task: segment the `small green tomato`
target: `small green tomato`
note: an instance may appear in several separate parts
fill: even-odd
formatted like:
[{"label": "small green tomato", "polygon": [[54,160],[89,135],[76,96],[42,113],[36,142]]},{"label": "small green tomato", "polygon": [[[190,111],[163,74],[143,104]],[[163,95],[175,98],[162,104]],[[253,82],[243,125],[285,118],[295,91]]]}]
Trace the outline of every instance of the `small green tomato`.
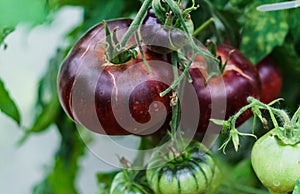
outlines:
[{"label": "small green tomato", "polygon": [[264,186],[268,188],[271,193],[285,193],[293,190],[294,187],[297,180],[300,180],[300,144],[292,145],[288,145],[281,142],[276,135],[276,130],[274,129],[269,132],[257,140],[253,147],[251,156],[251,160],[253,168],[257,176]]}]

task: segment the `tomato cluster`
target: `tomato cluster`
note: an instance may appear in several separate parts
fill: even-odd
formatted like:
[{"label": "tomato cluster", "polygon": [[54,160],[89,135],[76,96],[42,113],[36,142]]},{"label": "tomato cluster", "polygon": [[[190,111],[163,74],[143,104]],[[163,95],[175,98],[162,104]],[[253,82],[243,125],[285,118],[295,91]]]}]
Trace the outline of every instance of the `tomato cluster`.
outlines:
[{"label": "tomato cluster", "polygon": [[[192,54],[182,57],[182,51],[190,48],[198,51],[202,49],[208,52],[209,48],[194,49],[196,44],[191,43],[190,35],[193,28],[183,31],[188,27],[176,26],[177,22],[170,20],[172,25],[168,26],[168,17],[163,21],[157,17],[154,9],[149,9],[141,27],[125,43],[120,41],[132,23],[132,19],[117,19],[100,23],[88,31],[74,46],[62,64],[58,77],[58,93],[61,104],[68,116],[77,123],[97,133],[111,135],[127,135],[131,134],[142,136],[157,134],[164,135],[172,123],[175,115],[174,107],[180,105],[179,108],[199,109],[199,115],[185,115],[185,117],[196,117],[196,126],[182,125],[185,131],[196,131],[195,139],[202,139],[207,132],[220,133],[220,128],[209,119],[227,119],[236,114],[243,107],[247,105],[249,96],[259,99],[264,103],[268,103],[277,98],[280,93],[282,82],[280,71],[269,57],[265,58],[255,66],[242,52],[226,44],[216,46],[212,64],[203,53]],[[164,194],[173,193],[214,193],[219,170],[210,153],[198,142],[193,141],[182,153],[176,153],[176,149],[166,154],[175,156],[167,162],[160,152],[155,152],[143,175],[131,172],[129,174],[123,171],[116,176],[111,188],[111,193],[122,193],[125,188],[130,193],[160,193]],[[181,75],[185,75],[190,82],[184,82],[194,89],[196,99],[184,98],[186,85],[180,90],[176,90],[180,82]],[[253,115],[249,108],[241,114],[235,123],[236,128],[243,123]],[[139,176],[146,178],[150,186],[144,184],[145,182],[133,183],[138,182]],[[190,20],[186,18],[185,25],[190,24]],[[184,116],[178,115],[179,121]],[[163,162],[164,166],[157,166]],[[184,94],[175,93],[180,91]]]},{"label": "tomato cluster", "polygon": [[[168,128],[172,112],[172,92],[160,97],[161,92],[165,91],[174,81],[173,68],[171,56],[168,52],[173,51],[175,52],[183,46],[187,39],[181,29],[169,30],[164,27],[150,10],[144,22],[146,28],[141,28],[140,32],[144,45],[138,46],[133,37],[128,41],[127,46],[133,52],[137,52],[136,58],[127,58],[119,64],[111,63],[108,59],[105,43],[107,35],[104,23],[100,23],[91,29],[77,42],[63,63],[58,78],[58,92],[60,101],[67,114],[76,122],[95,132],[110,135],[125,135],[129,134],[148,135]],[[188,70],[192,80],[192,84],[197,94],[200,113],[197,131],[201,136],[210,128],[216,128],[209,119],[213,117],[226,119],[235,113],[242,107],[246,105],[248,96],[259,98],[268,103],[279,95],[281,83],[281,76],[269,59],[264,60],[258,64],[257,68],[238,50],[226,45],[217,45],[216,54],[219,58],[222,70],[216,75],[210,77],[209,65],[202,56],[196,56]],[[107,22],[108,30],[117,32],[113,34],[113,39],[121,39],[125,30],[130,26],[132,19],[118,19]],[[245,113],[239,118],[237,126],[241,124],[251,116],[250,111]],[[166,47],[156,46],[158,42],[163,42]],[[180,44],[175,45],[175,40],[179,40]],[[183,105],[190,102],[179,102]],[[184,71],[178,67],[179,72]],[[152,30],[148,29],[150,25]],[[149,37],[155,37],[150,40]]]}]

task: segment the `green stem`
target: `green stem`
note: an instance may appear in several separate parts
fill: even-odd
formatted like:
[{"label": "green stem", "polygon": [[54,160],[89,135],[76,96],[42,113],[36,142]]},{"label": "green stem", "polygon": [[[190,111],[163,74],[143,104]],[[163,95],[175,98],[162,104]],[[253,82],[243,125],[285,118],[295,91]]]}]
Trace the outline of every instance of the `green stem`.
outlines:
[{"label": "green stem", "polygon": [[189,63],[184,70],[184,71],[171,85],[171,86],[162,92],[160,94],[161,97],[167,94],[168,93],[177,86],[180,82],[186,75],[186,74],[188,71],[188,70],[192,63],[194,58],[195,58],[195,52],[192,57],[192,59]]},{"label": "green stem", "polygon": [[[174,56],[184,70],[186,67],[185,63],[179,58],[181,57],[179,57],[177,52],[175,52]],[[192,83],[192,79],[190,74],[187,70],[186,75],[189,83]]]},{"label": "green stem", "polygon": [[196,7],[195,6],[195,0],[192,0],[192,6],[186,9],[185,8],[182,14],[184,15],[188,14],[192,11],[196,10],[198,8]]},{"label": "green stem", "polygon": [[214,19],[213,18],[209,18],[209,19],[196,29],[193,34],[194,38],[196,36],[201,32],[212,23],[214,22]]},{"label": "green stem", "polygon": [[300,105],[299,107],[294,114],[291,120],[293,124],[294,123],[297,123],[297,121],[300,117]]},{"label": "green stem", "polygon": [[[172,117],[170,125],[171,129],[172,137],[173,139],[173,137],[176,132],[178,124],[179,108],[179,103],[177,103],[173,108],[172,113]],[[173,69],[174,80],[177,80],[178,78],[178,73],[177,62],[178,62],[176,57],[175,57],[176,55],[173,51],[172,55],[172,59]],[[178,99],[178,95],[180,94],[176,94]]]},{"label": "green stem", "polygon": [[232,126],[230,127],[233,129],[235,129],[235,123],[239,116],[245,112],[247,110],[252,107],[255,103],[256,102],[251,102],[251,103],[241,108],[232,118],[231,122]]},{"label": "green stem", "polygon": [[210,52],[205,50],[201,50],[198,46],[194,41],[192,36],[187,27],[185,23],[185,20],[182,15],[180,8],[177,3],[173,0],[165,0],[165,1],[169,6],[172,10],[178,17],[184,30],[187,34],[187,36],[189,40],[190,43],[192,44],[193,48],[194,49],[203,56],[209,57],[210,58],[214,58],[216,61],[215,57],[212,56]]},{"label": "green stem", "polygon": [[138,34],[139,33],[135,32],[135,38],[138,45],[139,50],[142,57],[144,63],[146,67],[148,73],[151,73],[152,71],[148,63],[144,54],[144,52],[142,48],[141,43],[139,39]]},{"label": "green stem", "polygon": [[271,110],[272,111],[277,115],[281,117],[286,124],[290,124],[291,121],[289,116],[284,110],[278,109],[272,107],[270,108]]},{"label": "green stem", "polygon": [[135,18],[124,35],[121,42],[121,47],[125,47],[128,41],[131,36],[137,29],[140,25],[144,19],[147,13],[147,11],[152,2],[152,0],[144,0],[144,1]]}]

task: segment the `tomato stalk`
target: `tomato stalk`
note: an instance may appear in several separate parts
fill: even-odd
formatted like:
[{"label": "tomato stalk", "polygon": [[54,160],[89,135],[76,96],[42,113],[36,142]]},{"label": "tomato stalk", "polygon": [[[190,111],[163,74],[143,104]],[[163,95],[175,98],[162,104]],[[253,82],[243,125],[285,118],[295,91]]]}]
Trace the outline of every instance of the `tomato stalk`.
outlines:
[{"label": "tomato stalk", "polygon": [[192,45],[195,50],[202,55],[206,57],[212,57],[211,53],[205,50],[201,50],[195,42],[194,42],[192,34],[190,32],[187,27],[185,23],[185,20],[180,9],[179,5],[175,2],[172,0],[165,0],[165,1],[169,6],[174,13],[176,14],[180,21],[183,29],[187,35],[189,41]]},{"label": "tomato stalk", "polygon": [[206,21],[194,31],[193,36],[195,37],[200,34],[203,30],[211,24],[214,23],[214,19],[212,18],[210,18]]},{"label": "tomato stalk", "polygon": [[146,16],[147,12],[147,11],[149,7],[152,2],[152,0],[144,0],[144,1],[135,18],[124,35],[121,41],[121,47],[125,47],[128,41],[132,35],[132,34],[136,32],[137,29],[140,25]]},{"label": "tomato stalk", "polygon": [[[247,97],[249,104],[241,108],[236,114],[232,116],[226,121],[221,120],[211,119],[211,121],[219,125],[222,125],[222,129],[221,133],[226,134],[230,133],[227,139],[221,146],[220,149],[222,149],[224,153],[227,145],[231,141],[233,142],[235,150],[237,151],[239,147],[239,136],[251,136],[256,138],[255,134],[243,133],[239,132],[236,128],[235,124],[237,120],[243,113],[249,109],[253,112],[254,116],[254,122],[258,117],[264,125],[266,125],[266,121],[262,116],[261,110],[267,110],[271,118],[274,127],[276,131],[275,135],[276,135],[281,142],[286,145],[297,145],[300,141],[300,111],[300,107],[295,113],[291,120],[289,116],[284,110],[272,107],[276,103],[283,99],[278,99],[273,101],[268,104],[265,104],[256,99],[252,97]],[[283,124],[281,127],[277,121],[276,116],[278,117]],[[253,123],[253,128],[254,130],[255,123]]]}]

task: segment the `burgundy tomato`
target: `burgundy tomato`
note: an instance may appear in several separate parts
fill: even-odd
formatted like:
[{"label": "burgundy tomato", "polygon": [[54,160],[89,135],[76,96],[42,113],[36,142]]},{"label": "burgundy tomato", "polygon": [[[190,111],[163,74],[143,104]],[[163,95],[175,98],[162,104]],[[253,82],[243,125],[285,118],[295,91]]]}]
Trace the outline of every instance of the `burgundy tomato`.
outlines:
[{"label": "burgundy tomato", "polygon": [[[165,53],[169,53],[177,50],[186,44],[188,41],[187,35],[182,30],[169,26],[163,25],[161,21],[156,17],[154,12],[152,8],[150,8],[146,17],[144,20],[143,24],[140,28],[140,34],[143,41],[151,51],[164,54]],[[189,22],[189,26],[192,26],[191,21],[190,19]]]},{"label": "burgundy tomato", "polygon": [[[197,92],[198,100],[200,108],[200,114],[198,132],[203,135],[209,126],[213,127],[211,130],[217,127],[213,124],[209,125],[210,123],[209,118],[227,119],[238,111],[239,109],[248,104],[247,97],[252,96],[256,98],[260,98],[261,85],[258,73],[255,67],[240,51],[235,49],[232,53],[233,48],[226,45],[218,45],[216,53],[224,63],[229,55],[229,61],[220,75],[213,76],[208,80],[209,73],[208,66],[201,56],[195,59],[189,71],[193,80],[192,84]],[[249,110],[241,115],[237,121],[237,126],[238,126],[251,117],[251,111]]]},{"label": "burgundy tomato", "polygon": [[[148,71],[141,56],[139,49],[135,49],[138,53],[137,57],[122,64],[115,64],[108,62],[105,53],[105,30],[102,22],[91,29],[78,41],[64,61],[61,67],[58,77],[58,92],[60,101],[65,111],[74,121],[95,132],[110,135],[120,135],[131,134],[144,135],[152,133],[156,130],[167,125],[166,117],[171,111],[169,94],[161,98],[158,94],[168,88],[173,81],[173,73],[172,66],[167,62],[170,60],[168,56],[152,53],[148,49],[144,49],[145,57],[152,71]],[[118,39],[120,40],[131,23],[131,19],[119,19],[106,22],[110,30],[118,29],[116,34]],[[129,41],[130,46],[134,46],[135,42],[133,37]]]},{"label": "burgundy tomato", "polygon": [[262,86],[262,91],[261,98],[260,100],[265,103],[268,103],[276,99],[279,95],[281,90],[282,84],[282,79],[280,70],[276,65],[273,60],[269,57],[266,57],[257,64],[256,67],[258,71],[260,78]]}]

